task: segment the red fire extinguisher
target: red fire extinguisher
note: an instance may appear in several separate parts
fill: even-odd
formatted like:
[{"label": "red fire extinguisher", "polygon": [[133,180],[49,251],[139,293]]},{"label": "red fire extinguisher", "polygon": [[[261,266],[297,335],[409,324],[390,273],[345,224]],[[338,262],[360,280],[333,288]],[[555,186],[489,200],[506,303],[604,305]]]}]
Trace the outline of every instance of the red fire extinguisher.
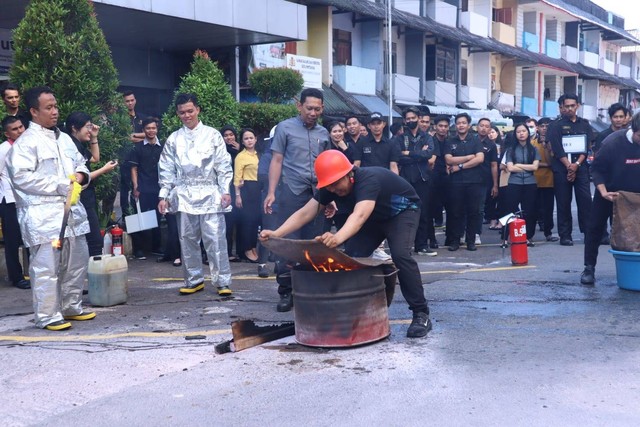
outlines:
[{"label": "red fire extinguisher", "polygon": [[123,231],[117,224],[111,229],[112,243],[112,255],[123,255]]},{"label": "red fire extinguisher", "polygon": [[511,244],[511,259],[513,265],[528,265],[528,259],[527,240],[526,231],[526,221],[520,218],[517,218],[509,223],[509,229]]}]

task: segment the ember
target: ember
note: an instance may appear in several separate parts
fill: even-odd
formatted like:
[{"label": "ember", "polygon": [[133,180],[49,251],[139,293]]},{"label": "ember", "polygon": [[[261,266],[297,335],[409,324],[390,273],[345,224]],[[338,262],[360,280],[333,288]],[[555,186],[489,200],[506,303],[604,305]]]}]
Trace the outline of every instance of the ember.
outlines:
[{"label": "ember", "polygon": [[316,272],[330,272],[349,271],[353,269],[342,264],[336,263],[334,259],[329,257],[324,261],[317,263],[312,260],[308,250],[305,250],[304,253],[305,257],[313,267]]}]

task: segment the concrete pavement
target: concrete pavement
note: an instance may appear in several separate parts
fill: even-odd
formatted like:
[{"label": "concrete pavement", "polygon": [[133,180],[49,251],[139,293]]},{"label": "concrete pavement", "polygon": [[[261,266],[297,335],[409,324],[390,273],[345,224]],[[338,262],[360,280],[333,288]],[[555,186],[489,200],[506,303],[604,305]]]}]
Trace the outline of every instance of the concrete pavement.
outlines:
[{"label": "concrete pavement", "polygon": [[[574,231],[575,247],[542,242],[529,250],[530,265],[514,269],[499,247],[497,233],[485,230],[478,252],[438,250],[437,258],[418,257],[435,327],[426,339],[409,340],[404,335],[411,317],[399,290],[390,308],[392,337],[377,344],[342,350],[312,349],[297,345],[292,337],[236,353],[215,355],[213,345],[230,338],[229,322],[241,317],[270,322],[292,320],[292,314],[275,312],[276,288],[274,279],[257,279],[255,264],[232,264],[234,297],[221,299],[210,286],[196,295],[179,296],[180,269],[153,261],[130,261],[129,302],[124,305],[95,309],[99,315],[93,322],[76,322],[69,332],[52,333],[33,328],[30,292],[0,286],[0,341],[3,357],[0,379],[6,404],[0,407],[2,425],[148,425],[342,425],[346,426],[397,425],[638,425],[640,413],[637,409],[640,355],[639,294],[617,288],[613,258],[601,247],[595,288],[579,285],[583,245]],[[205,335],[203,340],[185,340],[187,335]]]}]

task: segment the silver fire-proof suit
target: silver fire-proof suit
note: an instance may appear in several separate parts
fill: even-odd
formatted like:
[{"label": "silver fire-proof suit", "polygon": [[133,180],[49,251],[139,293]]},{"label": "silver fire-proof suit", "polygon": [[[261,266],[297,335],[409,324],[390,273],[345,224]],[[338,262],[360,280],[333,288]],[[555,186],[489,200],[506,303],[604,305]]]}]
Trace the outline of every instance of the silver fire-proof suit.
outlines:
[{"label": "silver fire-proof suit", "polygon": [[231,285],[231,274],[227,251],[224,213],[230,211],[230,206],[222,207],[221,196],[229,193],[229,187],[232,177],[231,158],[227,151],[222,135],[216,130],[199,122],[194,129],[183,127],[170,135],[166,142],[158,164],[160,188],[159,197],[167,199],[169,213],[178,213],[177,218],[179,223],[182,260],[186,286],[194,286],[204,281],[201,253],[199,244],[202,239],[208,257],[212,283],[218,287]]},{"label": "silver fire-proof suit", "polygon": [[89,256],[84,235],[90,231],[85,209],[80,202],[71,208],[62,251],[54,248],[53,243],[59,236],[63,219],[64,207],[70,184],[69,174],[84,173],[83,187],[89,183],[89,172],[85,165],[85,160],[76,148],[70,137],[57,129],[53,131],[32,122],[27,130],[17,139],[7,157],[6,164],[13,186],[19,223],[25,245],[30,248],[30,263],[29,272],[32,288],[36,327],[43,328],[49,324],[63,319],[63,316],[82,314],[82,291],[87,272]]}]

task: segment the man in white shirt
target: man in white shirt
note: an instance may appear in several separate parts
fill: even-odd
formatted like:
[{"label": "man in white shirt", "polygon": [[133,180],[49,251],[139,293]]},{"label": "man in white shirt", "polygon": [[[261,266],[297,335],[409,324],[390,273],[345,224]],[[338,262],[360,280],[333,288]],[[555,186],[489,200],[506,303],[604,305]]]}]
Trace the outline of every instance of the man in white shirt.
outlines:
[{"label": "man in white shirt", "polygon": [[5,244],[5,258],[9,279],[15,287],[22,289],[31,289],[29,280],[25,279],[22,266],[19,257],[19,248],[23,243],[16,211],[14,195],[10,180],[7,172],[5,163],[6,157],[14,142],[26,129],[20,119],[14,116],[6,116],[2,121],[2,129],[7,140],[0,145],[0,216],[2,219],[2,231]]}]

